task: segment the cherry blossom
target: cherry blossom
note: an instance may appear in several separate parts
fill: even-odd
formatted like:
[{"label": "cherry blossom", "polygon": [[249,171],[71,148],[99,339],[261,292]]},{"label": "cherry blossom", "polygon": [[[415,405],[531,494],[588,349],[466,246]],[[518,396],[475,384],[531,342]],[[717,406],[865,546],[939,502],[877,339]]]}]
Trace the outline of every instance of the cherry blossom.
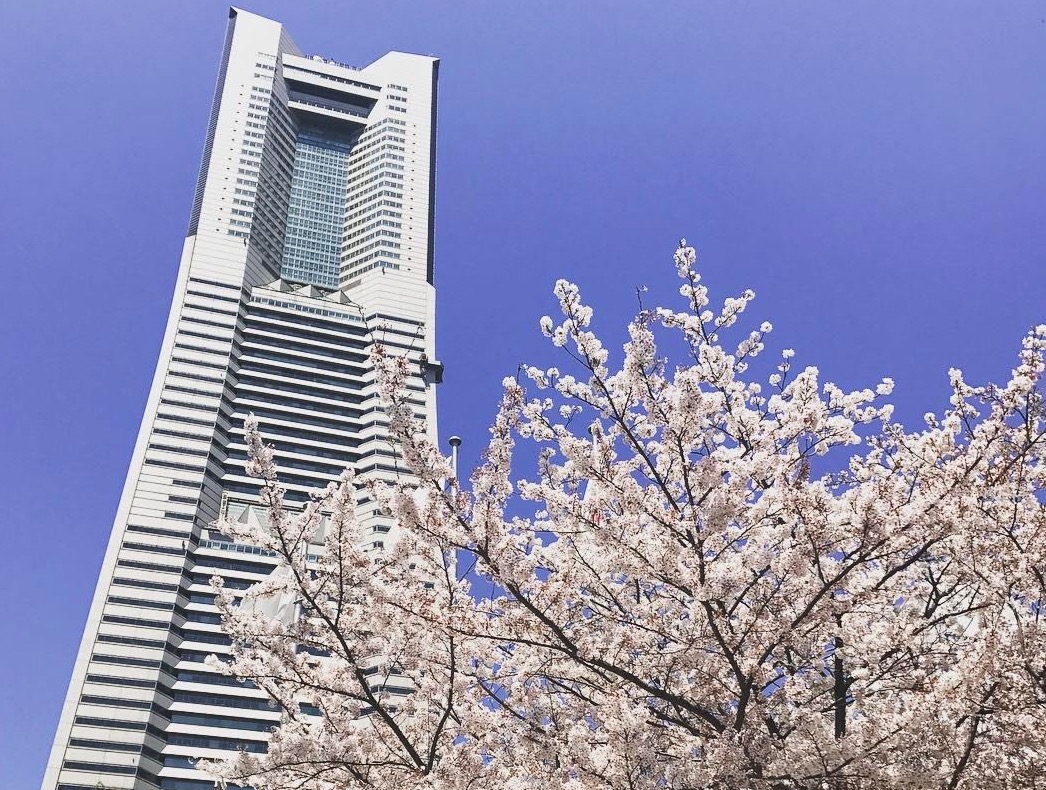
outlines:
[{"label": "cherry blossom", "polygon": [[[777,363],[762,358],[772,325],[740,329],[754,296],[750,290],[715,309],[684,242],[674,255],[683,306],[643,308],[628,327],[629,340],[616,357],[597,337],[578,287],[563,280],[554,286],[561,316],[538,323],[556,350],[556,367],[526,367],[519,379],[507,378],[481,466],[460,481],[406,400],[410,362],[379,347],[374,351],[394,443],[414,476],[395,485],[346,473],[299,513],[288,509],[257,421],[247,421],[253,472],[262,479],[268,526],[222,525],[231,537],[275,551],[285,567],[238,600],[223,591],[219,601],[235,649],[231,664],[214,664],[265,689],[286,711],[267,752],[208,766],[225,781],[265,788],[375,788],[382,790],[929,788],[1029,788],[1046,786],[1046,465],[1042,382],[1046,324],[1029,331],[1008,384],[973,386],[952,369],[949,406],[913,432],[892,420],[890,378],[861,391],[845,392],[784,349]],[[385,551],[364,548],[361,499],[391,510],[403,531]],[[274,616],[273,600],[294,600],[295,617]],[[517,456],[538,459],[530,475],[518,469]]]}]

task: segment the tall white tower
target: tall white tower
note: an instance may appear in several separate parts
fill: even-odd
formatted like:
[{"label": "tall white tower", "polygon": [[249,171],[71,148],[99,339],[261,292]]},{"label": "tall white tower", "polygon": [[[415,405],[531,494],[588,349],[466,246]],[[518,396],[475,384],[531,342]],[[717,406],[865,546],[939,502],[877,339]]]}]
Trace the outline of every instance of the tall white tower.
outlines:
[{"label": "tall white tower", "polygon": [[[276,450],[279,473],[291,500],[301,501],[351,464],[363,477],[400,473],[367,357],[374,340],[415,360],[414,403],[435,436],[435,386],[442,374],[434,344],[433,236],[437,58],[393,52],[360,69],[300,51],[279,23],[232,8],[199,179],[162,349],[43,782],[43,790],[149,789],[200,790],[214,786],[191,767],[190,756],[215,756],[240,749],[262,751],[279,713],[259,690],[214,673],[203,663],[207,655],[228,653],[208,582],[219,573],[230,587],[244,589],[265,576],[276,562],[253,547],[233,543],[210,527],[220,517],[259,518],[256,483],[245,475],[244,415],[254,412]],[[381,512],[366,511],[365,522],[376,550],[395,526]]]}]

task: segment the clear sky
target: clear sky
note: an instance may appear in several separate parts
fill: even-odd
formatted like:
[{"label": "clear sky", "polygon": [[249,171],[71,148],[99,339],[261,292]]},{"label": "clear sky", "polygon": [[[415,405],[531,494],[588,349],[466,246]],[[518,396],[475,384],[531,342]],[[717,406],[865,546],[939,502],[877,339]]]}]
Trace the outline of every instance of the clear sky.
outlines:
[{"label": "clear sky", "polygon": [[[908,422],[946,405],[948,366],[962,367],[973,381],[1006,377],[1024,331],[1046,318],[1046,12],[1042,2],[872,1],[864,2],[448,2],[264,0],[245,7],[284,22],[302,49],[363,65],[392,48],[441,56],[436,245],[439,348],[448,373],[440,395],[440,432],[462,434],[467,461],[479,451],[503,378],[520,363],[560,364],[535,327],[538,316],[555,309],[549,292],[557,276],[580,283],[609,338],[621,338],[639,284],[668,298],[674,288],[671,255],[681,235],[697,246],[703,271],[718,300],[750,286],[758,294],[752,318],[774,322],[771,350],[794,346],[799,364],[818,364],[826,378],[852,388],[895,377],[897,415]],[[4,48],[0,70],[0,467],[3,483],[0,568],[0,790],[35,788],[39,783],[114,514],[160,344],[193,193],[226,20],[221,2],[7,2],[0,3]]]}]

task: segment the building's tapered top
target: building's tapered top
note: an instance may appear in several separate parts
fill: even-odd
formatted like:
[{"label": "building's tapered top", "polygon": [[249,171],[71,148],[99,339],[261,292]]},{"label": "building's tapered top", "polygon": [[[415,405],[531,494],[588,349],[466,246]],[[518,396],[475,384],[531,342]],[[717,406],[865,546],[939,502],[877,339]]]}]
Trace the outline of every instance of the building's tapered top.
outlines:
[{"label": "building's tapered top", "polygon": [[332,288],[352,285],[371,272],[401,271],[431,283],[433,263],[432,221],[435,180],[434,147],[438,58],[393,51],[359,69],[323,56],[304,54],[279,23],[232,7],[206,148],[189,233],[202,238],[238,243],[252,249],[265,271],[259,278],[278,275]]}]

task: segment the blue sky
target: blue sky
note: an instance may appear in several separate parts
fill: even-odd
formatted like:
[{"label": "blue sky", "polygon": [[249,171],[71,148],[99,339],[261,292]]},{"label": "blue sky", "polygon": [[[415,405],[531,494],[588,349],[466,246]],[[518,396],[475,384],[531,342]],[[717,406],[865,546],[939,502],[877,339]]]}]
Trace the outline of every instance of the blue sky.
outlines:
[{"label": "blue sky", "polygon": [[[1025,329],[1046,318],[1046,7],[1036,2],[618,2],[250,2],[245,8],[284,21],[301,48],[363,65],[391,48],[442,56],[436,237],[439,349],[448,372],[440,396],[440,432],[464,436],[463,458],[476,458],[503,378],[521,363],[560,364],[536,328],[537,317],[554,309],[550,291],[557,276],[577,281],[596,310],[597,324],[617,346],[640,284],[667,299],[674,289],[671,253],[682,235],[697,246],[704,275],[719,300],[749,286],[757,292],[752,319],[773,321],[770,350],[795,347],[797,364],[817,364],[826,378],[853,388],[893,376],[898,418],[911,422],[947,404],[947,367],[962,367],[973,381],[1006,377]],[[5,45],[0,93],[0,463],[5,550],[0,555],[0,729],[2,790],[38,786],[158,353],[194,187],[226,19],[222,2],[31,2],[0,6]]]}]

